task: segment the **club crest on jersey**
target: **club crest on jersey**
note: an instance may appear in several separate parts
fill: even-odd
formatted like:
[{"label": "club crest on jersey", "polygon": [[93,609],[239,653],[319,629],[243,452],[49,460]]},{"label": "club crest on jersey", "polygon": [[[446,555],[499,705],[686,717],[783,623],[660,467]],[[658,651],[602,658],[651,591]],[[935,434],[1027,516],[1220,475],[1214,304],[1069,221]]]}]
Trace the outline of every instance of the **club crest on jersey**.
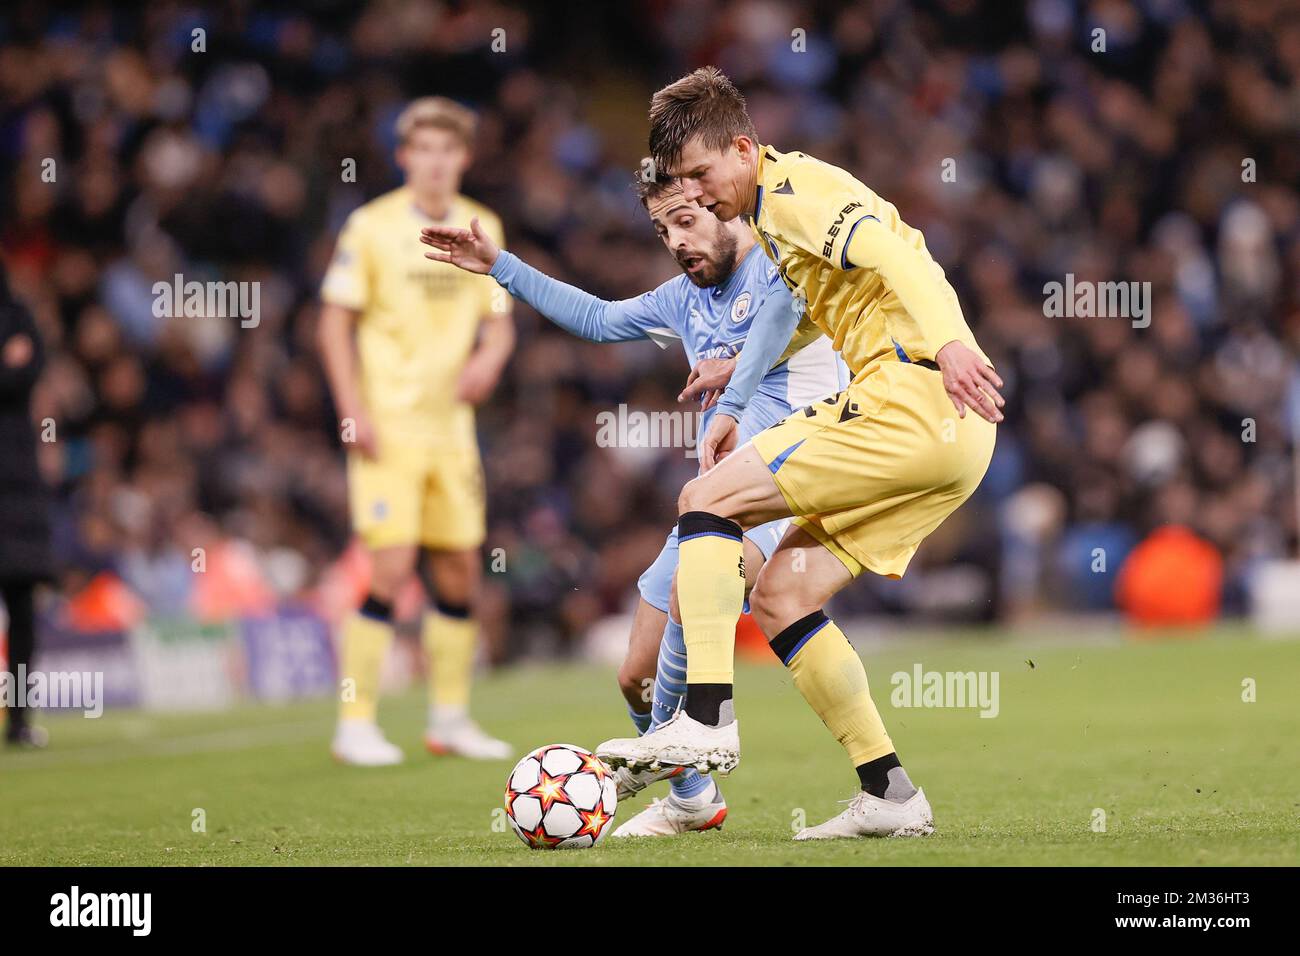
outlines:
[{"label": "club crest on jersey", "polygon": [[732,303],[731,318],[733,322],[738,324],[744,321],[748,317],[750,310],[752,301],[752,297],[749,291],[742,292]]}]

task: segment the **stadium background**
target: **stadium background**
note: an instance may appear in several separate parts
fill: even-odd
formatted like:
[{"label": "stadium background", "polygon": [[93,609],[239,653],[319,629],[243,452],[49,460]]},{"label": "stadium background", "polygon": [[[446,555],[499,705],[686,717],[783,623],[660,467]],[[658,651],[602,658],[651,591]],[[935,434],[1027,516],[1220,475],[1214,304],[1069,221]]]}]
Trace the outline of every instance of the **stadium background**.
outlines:
[{"label": "stadium background", "polygon": [[[396,183],[391,122],[407,98],[439,92],[481,110],[481,139],[465,191],[501,213],[512,249],[538,267],[608,298],[637,294],[675,273],[628,187],[644,146],[648,94],[693,66],[716,62],[742,86],[763,137],[845,166],[899,207],[952,277],[972,326],[1009,385],[996,458],[978,495],[933,537],[904,582],[865,581],[844,596],[840,613],[1006,624],[1118,609],[1170,622],[1249,614],[1258,568],[1296,552],[1292,458],[1300,294],[1300,14],[1288,3],[1095,2],[737,3],[534,4],[304,3],[295,11],[250,4],[9,4],[0,15],[0,244],[15,292],[33,309],[50,355],[32,410],[58,433],[39,450],[57,498],[55,541],[61,580],[42,606],[50,652],[123,673],[142,640],[154,647],[150,702],[197,702],[193,671],[254,671],[253,689],[275,697],[329,687],[326,628],[363,593],[358,554],[349,547],[339,433],[314,348],[318,282],[345,214]],[[637,576],[660,547],[678,490],[696,466],[680,449],[598,448],[597,416],[618,407],[670,411],[687,370],[676,350],[578,343],[520,305],[518,351],[479,420],[490,495],[489,549],[501,548],[506,570],[488,575],[487,631],[492,662],[584,653],[599,624],[628,609]],[[151,286],[179,272],[189,279],[260,281],[262,314],[256,329],[220,318],[155,319]],[[1142,330],[1121,318],[1047,318],[1042,286],[1065,278],[1152,282],[1153,320]],[[249,674],[205,691],[218,702]],[[1127,559],[1156,532],[1148,561]],[[1105,29],[1105,53],[1092,51],[1095,28]]]}]

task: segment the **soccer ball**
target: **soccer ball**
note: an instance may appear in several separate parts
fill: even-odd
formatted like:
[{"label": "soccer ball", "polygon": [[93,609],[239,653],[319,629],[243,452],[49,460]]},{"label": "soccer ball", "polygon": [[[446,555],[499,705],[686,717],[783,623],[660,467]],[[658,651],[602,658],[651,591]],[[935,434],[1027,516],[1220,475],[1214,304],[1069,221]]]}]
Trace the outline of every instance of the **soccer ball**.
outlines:
[{"label": "soccer ball", "polygon": [[586,749],[570,744],[555,744],[540,747],[521,759],[510,774],[505,793],[505,809],[514,833],[532,849],[588,848],[600,842],[616,813],[617,791],[612,772],[600,759]]}]

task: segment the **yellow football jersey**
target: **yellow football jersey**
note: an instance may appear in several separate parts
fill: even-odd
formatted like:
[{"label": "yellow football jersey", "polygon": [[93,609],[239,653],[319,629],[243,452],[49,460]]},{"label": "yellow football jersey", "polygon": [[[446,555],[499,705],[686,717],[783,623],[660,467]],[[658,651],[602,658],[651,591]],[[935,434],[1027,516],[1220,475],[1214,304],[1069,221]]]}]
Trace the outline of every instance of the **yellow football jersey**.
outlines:
[{"label": "yellow football jersey", "polygon": [[[494,279],[424,258],[419,229],[434,222],[416,206],[411,190],[402,186],[356,209],[347,219],[322,285],[322,300],[359,312],[357,340],[361,389],[384,454],[400,449],[418,452],[460,447],[475,444],[473,407],[455,397],[458,377],[475,344],[481,319],[490,312],[508,310],[508,296],[500,295]],[[501,221],[489,208],[458,194],[443,224],[467,227],[476,215],[487,234],[504,249]]]},{"label": "yellow football jersey", "polygon": [[[926,248],[922,233],[903,222],[896,208],[845,171],[798,152],[782,154],[769,146],[759,146],[758,185],[753,227],[760,242],[790,289],[806,300],[806,313],[782,360],[812,340],[814,327],[829,335],[855,376],[877,361],[932,361],[944,344],[957,339],[985,358],[963,316],[954,290]],[[855,235],[868,239],[869,263],[848,262],[847,249]],[[887,277],[894,276],[906,288],[912,309],[907,307]]]}]

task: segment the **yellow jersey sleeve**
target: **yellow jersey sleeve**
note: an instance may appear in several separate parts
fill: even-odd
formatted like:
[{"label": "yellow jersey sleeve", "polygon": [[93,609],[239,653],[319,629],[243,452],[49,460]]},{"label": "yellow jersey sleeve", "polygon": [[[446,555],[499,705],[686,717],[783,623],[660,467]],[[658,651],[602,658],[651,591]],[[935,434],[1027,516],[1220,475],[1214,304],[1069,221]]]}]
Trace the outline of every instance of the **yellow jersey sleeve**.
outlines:
[{"label": "yellow jersey sleeve", "polygon": [[933,354],[955,339],[980,351],[941,268],[924,250],[919,232],[909,241],[892,228],[897,212],[846,171],[806,156],[786,164],[784,177],[763,200],[772,230],[806,253],[819,258],[838,270],[868,269],[879,275],[909,313]]},{"label": "yellow jersey sleeve", "polygon": [[916,323],[932,355],[948,343],[956,339],[979,353],[979,348],[961,312],[956,296],[933,260],[873,217],[860,223],[844,253],[849,267],[862,267],[873,270],[881,276]]},{"label": "yellow jersey sleeve", "polygon": [[324,302],[357,311],[365,311],[372,301],[372,272],[367,249],[372,245],[366,241],[366,219],[362,209],[350,214],[338,238],[333,256],[326,271],[322,284],[321,297]]}]

